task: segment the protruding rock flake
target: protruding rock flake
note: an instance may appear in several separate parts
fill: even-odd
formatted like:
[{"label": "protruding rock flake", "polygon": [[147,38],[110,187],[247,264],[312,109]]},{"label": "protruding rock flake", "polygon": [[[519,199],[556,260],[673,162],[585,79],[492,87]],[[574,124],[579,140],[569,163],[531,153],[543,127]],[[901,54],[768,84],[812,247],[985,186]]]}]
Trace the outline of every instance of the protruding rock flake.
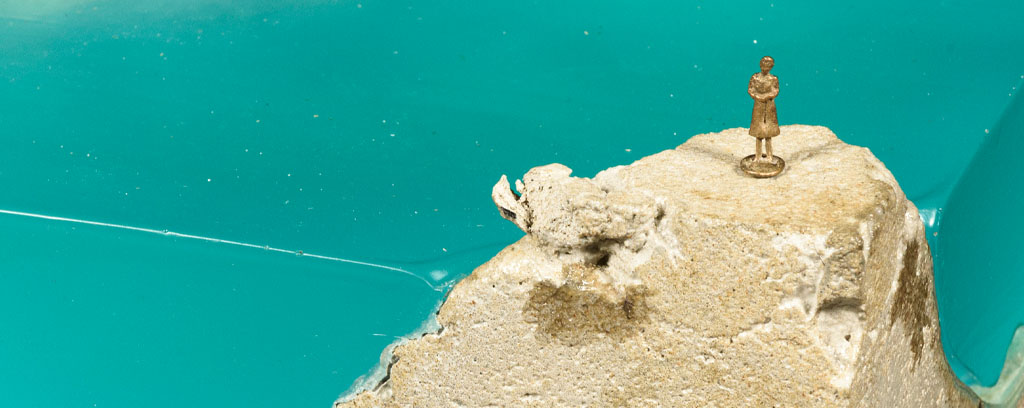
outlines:
[{"label": "protruding rock flake", "polygon": [[500,214],[528,233],[453,287],[436,318],[443,329],[399,345],[381,360],[389,362],[384,381],[338,401],[336,407],[775,407],[978,407],[978,400],[949,370],[939,337],[931,257],[919,215],[886,168],[867,149],[845,144],[825,127],[782,126],[776,151],[786,156],[786,170],[770,179],[748,177],[735,165],[749,150],[750,135],[742,128],[695,136],[681,146],[600,173],[592,178],[576,178],[568,167],[556,163],[531,169],[513,188],[503,175],[491,193]]}]

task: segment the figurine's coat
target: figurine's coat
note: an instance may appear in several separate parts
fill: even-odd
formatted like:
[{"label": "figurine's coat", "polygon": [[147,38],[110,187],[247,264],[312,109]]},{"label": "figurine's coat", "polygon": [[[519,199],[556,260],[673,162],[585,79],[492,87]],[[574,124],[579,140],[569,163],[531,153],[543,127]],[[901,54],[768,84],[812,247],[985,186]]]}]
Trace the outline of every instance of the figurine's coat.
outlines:
[{"label": "figurine's coat", "polygon": [[777,77],[769,73],[758,72],[752,75],[748,87],[748,93],[755,100],[749,134],[750,135],[760,139],[769,138],[780,135],[780,131],[774,99],[779,94],[779,82]]}]

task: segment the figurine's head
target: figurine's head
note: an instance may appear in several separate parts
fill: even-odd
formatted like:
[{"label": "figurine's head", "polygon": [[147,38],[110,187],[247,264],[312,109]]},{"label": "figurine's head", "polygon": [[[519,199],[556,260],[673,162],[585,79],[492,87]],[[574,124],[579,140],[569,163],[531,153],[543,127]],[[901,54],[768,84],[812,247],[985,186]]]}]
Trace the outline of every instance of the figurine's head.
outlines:
[{"label": "figurine's head", "polygon": [[771,70],[774,65],[774,59],[769,56],[764,56],[760,61],[761,71],[766,74]]}]

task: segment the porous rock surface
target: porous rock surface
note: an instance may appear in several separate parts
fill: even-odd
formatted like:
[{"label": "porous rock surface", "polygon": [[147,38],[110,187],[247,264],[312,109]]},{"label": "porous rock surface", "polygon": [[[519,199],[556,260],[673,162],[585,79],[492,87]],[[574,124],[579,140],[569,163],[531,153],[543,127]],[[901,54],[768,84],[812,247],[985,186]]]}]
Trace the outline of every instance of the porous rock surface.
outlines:
[{"label": "porous rock surface", "polygon": [[454,287],[436,317],[443,329],[395,347],[386,378],[373,387],[339,400],[336,407],[848,407],[977,407],[979,401],[951,375],[941,347],[930,256],[921,219],[888,170],[867,149],[842,143],[827,127],[786,126],[775,140],[776,152],[787,160],[787,169],[775,179],[754,179],[743,174],[736,164],[753,149],[753,139],[741,128],[695,136],[683,145],[600,173],[592,179],[571,177],[569,168],[556,164],[531,169],[513,192],[504,176],[492,192],[500,213],[528,233]]}]

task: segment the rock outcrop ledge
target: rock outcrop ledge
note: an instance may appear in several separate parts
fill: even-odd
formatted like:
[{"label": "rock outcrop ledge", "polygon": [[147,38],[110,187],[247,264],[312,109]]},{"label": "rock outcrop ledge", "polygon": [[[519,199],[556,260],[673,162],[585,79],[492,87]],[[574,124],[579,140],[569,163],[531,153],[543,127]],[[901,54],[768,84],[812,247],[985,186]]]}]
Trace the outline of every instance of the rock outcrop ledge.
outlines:
[{"label": "rock outcrop ledge", "polygon": [[395,347],[386,378],[372,388],[338,401],[335,407],[798,407],[977,407],[978,399],[951,374],[941,347],[930,254],[921,219],[889,171],[868,149],[844,144],[828,128],[797,125],[783,127],[775,148],[787,161],[787,169],[775,179],[755,179],[742,174],[736,163],[752,149],[753,141],[742,128],[695,136],[679,147],[603,171],[591,179],[570,177],[571,169],[556,163],[531,169],[513,190],[503,175],[492,195],[502,215],[528,233],[455,286],[437,314],[441,330]]}]

